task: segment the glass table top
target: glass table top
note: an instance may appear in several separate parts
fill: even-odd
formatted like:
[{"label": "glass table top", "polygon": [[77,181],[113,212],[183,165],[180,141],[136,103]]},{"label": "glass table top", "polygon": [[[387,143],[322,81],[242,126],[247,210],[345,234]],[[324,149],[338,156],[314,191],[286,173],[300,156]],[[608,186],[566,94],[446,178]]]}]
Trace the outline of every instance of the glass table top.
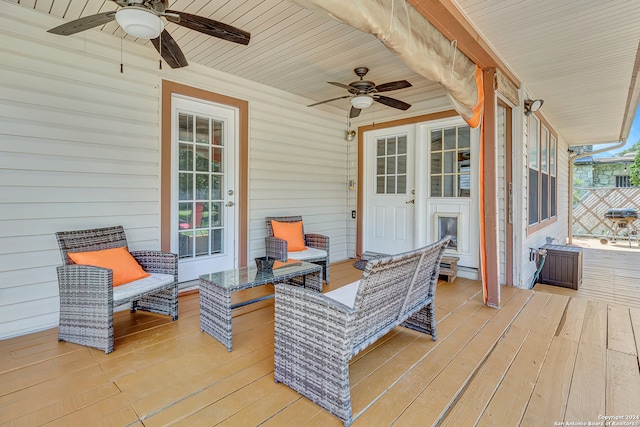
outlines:
[{"label": "glass table top", "polygon": [[322,268],[320,265],[299,261],[292,263],[283,265],[279,267],[275,265],[272,270],[264,271],[259,271],[255,265],[218,272],[205,274],[200,276],[201,280],[213,285],[230,290],[237,290],[249,288],[264,284],[282,281],[287,279],[317,272],[321,272]]}]

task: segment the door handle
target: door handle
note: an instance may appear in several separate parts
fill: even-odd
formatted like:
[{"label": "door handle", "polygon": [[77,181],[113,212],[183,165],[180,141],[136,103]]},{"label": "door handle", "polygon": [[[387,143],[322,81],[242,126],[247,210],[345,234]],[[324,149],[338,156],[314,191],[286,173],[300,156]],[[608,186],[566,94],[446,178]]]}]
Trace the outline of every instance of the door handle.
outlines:
[{"label": "door handle", "polygon": [[226,203],[225,206],[230,207],[232,207],[236,204],[232,201],[230,201]]},{"label": "door handle", "polygon": [[415,204],[415,199],[412,199],[412,200],[404,202],[407,204]]}]

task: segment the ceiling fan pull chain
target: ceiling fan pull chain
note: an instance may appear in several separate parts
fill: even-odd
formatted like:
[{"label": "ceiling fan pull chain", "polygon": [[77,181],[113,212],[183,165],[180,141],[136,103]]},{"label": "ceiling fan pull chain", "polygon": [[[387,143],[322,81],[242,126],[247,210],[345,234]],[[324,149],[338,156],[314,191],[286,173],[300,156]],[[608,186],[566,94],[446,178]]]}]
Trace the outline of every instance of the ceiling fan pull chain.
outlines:
[{"label": "ceiling fan pull chain", "polygon": [[159,45],[160,47],[159,52],[161,56],[159,60],[159,70],[162,70],[162,32],[159,37]]},{"label": "ceiling fan pull chain", "polygon": [[123,30],[121,26],[120,29],[121,36],[120,41],[120,61],[121,59],[120,66],[120,73],[123,74],[123,34]]}]

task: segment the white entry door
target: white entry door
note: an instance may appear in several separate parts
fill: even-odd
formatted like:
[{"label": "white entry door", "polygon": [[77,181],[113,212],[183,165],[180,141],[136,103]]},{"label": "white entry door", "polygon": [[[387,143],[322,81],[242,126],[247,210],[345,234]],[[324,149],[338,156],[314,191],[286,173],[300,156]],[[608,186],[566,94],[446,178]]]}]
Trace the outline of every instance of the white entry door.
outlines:
[{"label": "white entry door", "polygon": [[374,252],[388,254],[395,254],[413,249],[415,237],[414,226],[415,204],[414,169],[414,125],[369,132],[365,135],[365,154],[364,169],[365,182],[364,205],[366,210],[363,220],[364,239],[363,246],[365,252]]},{"label": "white entry door", "polygon": [[193,280],[202,274],[236,267],[237,215],[235,206],[236,182],[236,152],[238,132],[235,108],[174,95],[172,102],[172,185],[171,244],[172,252],[179,254],[179,281]]}]

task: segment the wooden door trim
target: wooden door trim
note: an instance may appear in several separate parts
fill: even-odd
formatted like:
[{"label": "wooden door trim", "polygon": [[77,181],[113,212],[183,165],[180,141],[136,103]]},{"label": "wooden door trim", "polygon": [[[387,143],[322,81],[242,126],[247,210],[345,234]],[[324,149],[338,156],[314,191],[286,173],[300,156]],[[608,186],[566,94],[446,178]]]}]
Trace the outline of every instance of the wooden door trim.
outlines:
[{"label": "wooden door trim", "polygon": [[239,266],[246,266],[248,257],[248,101],[235,98],[209,91],[162,79],[161,144],[160,221],[161,247],[162,251],[170,251],[171,226],[170,222],[171,200],[171,135],[172,94],[176,94],[238,108],[239,131],[238,140],[239,145],[238,150],[239,157],[237,161],[239,182],[237,186],[236,203],[238,210],[238,218],[237,227],[238,237],[236,258]]}]

